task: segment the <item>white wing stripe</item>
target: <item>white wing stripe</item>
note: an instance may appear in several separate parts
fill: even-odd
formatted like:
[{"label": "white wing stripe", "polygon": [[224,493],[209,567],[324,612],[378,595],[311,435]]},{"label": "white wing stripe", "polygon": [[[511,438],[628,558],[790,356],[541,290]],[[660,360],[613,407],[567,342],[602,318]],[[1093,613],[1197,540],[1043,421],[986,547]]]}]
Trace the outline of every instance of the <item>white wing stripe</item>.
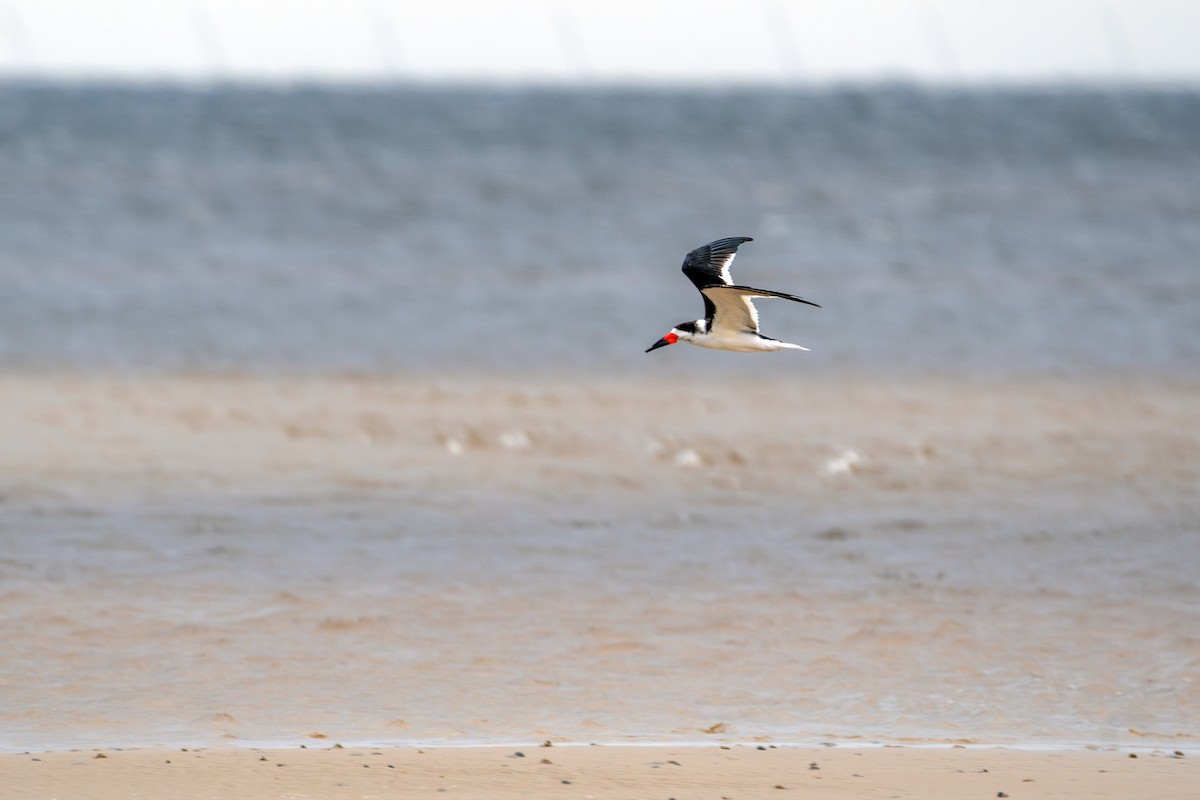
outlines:
[{"label": "white wing stripe", "polygon": [[722,264],[719,271],[721,280],[727,285],[732,283],[730,268],[733,261],[736,256],[736,252],[729,254]]}]

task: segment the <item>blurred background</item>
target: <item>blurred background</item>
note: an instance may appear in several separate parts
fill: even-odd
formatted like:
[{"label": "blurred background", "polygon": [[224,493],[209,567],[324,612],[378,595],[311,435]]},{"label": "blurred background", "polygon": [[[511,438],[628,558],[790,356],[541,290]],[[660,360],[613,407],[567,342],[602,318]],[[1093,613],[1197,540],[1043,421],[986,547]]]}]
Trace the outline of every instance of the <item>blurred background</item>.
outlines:
[{"label": "blurred background", "polygon": [[1000,5],[979,0],[611,0],[528,0],[504,3],[464,0],[425,3],[400,0],[107,0],[102,4],[63,0],[6,0],[0,7],[0,66],[10,75],[43,77],[211,80],[330,81],[531,81],[576,84],[587,81],[696,84],[746,82],[781,84],[833,81],[919,80],[943,83],[1093,81],[1194,83],[1200,76],[1194,33],[1200,26],[1200,8],[1186,0],[1057,0],[1053,3],[1013,0]]},{"label": "blurred background", "polygon": [[[769,736],[813,743],[831,736],[1184,746],[1198,738],[1200,404],[1200,4],[1190,0],[711,2],[663,0],[522,3],[252,0],[0,0],[0,626],[0,750],[198,742],[599,740]],[[739,282],[808,297],[822,308],[763,300],[764,333],[813,350],[760,356],[677,347],[644,353],[672,325],[702,314],[701,299],[678,269],[687,250],[722,236],[750,236],[734,267]]]},{"label": "blurred background", "polygon": [[[676,269],[686,250],[720,236],[753,236],[737,265],[739,280],[811,297],[825,308],[769,308],[766,333],[814,347],[805,368],[970,373],[1191,370],[1200,359],[1200,64],[1200,6],[1184,0],[1033,2],[557,2],[310,2],[6,0],[0,3],[0,367],[24,369],[326,371],[687,370],[714,357],[685,347],[645,357],[641,351],[671,325],[699,315],[699,299]],[[722,369],[761,369],[761,361],[720,355]]]}]

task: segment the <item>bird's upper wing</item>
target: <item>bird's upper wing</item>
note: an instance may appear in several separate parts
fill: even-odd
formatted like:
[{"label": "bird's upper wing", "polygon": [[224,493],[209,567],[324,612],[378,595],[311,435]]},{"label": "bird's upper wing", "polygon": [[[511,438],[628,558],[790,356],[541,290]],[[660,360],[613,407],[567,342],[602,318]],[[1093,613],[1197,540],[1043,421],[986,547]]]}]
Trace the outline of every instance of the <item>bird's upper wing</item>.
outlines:
[{"label": "bird's upper wing", "polygon": [[[701,293],[706,288],[712,286],[730,285],[732,281],[728,270],[740,245],[745,242],[752,241],[751,237],[730,237],[713,241],[687,253],[681,269]],[[711,319],[716,311],[708,295],[704,295],[705,309],[705,318]]]},{"label": "bird's upper wing", "polygon": [[706,300],[706,305],[712,305],[710,331],[725,330],[741,331],[758,333],[758,315],[751,299],[757,297],[769,297],[785,299],[819,307],[819,305],[790,294],[737,285],[715,285],[700,289]]},{"label": "bird's upper wing", "polygon": [[710,286],[732,284],[729,268],[741,243],[752,241],[751,237],[731,237],[717,240],[697,248],[688,253],[682,265],[682,270],[698,289],[702,290]]}]

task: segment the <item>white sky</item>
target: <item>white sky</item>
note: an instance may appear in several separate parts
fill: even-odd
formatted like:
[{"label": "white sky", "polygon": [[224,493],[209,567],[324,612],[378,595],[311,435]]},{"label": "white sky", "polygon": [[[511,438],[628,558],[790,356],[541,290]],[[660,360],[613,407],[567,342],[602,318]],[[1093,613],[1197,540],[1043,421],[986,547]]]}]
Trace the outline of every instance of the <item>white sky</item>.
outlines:
[{"label": "white sky", "polygon": [[506,81],[800,81],[904,79],[961,82],[1070,80],[1176,82],[1200,85],[1200,0],[605,0],[528,0],[524,2],[371,0],[0,0],[0,76],[98,77],[279,80],[310,79],[368,81],[382,78]]}]

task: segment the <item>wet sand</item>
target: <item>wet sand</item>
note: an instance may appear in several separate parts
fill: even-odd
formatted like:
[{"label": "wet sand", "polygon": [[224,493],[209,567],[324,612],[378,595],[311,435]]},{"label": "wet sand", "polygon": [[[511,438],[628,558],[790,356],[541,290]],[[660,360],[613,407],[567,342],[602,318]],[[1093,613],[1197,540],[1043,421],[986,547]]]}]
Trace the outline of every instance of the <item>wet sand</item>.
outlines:
[{"label": "wet sand", "polygon": [[551,798],[780,798],[794,796],[829,798],[1013,798],[1017,800],[1064,798],[1191,800],[1200,777],[1196,758],[1171,751],[1130,753],[1117,751],[1045,752],[992,749],[836,748],[773,748],[768,746],[694,747],[533,747],[415,749],[365,748],[262,750],[142,750],[0,755],[0,798],[32,800],[55,797],[88,798],[239,798],[352,798],[398,796],[521,798],[532,796]]},{"label": "wet sand", "polygon": [[[691,379],[342,377],[314,378],[203,376],[106,378],[9,374],[0,379],[0,619],[5,631],[0,671],[0,751],[338,741],[402,744],[515,742],[851,741],[1193,747],[1200,736],[1200,578],[1200,382],[1162,378],[993,380],[811,376],[716,386]],[[1186,770],[1186,764],[1107,757],[1109,786],[1127,771]],[[1037,786],[1050,786],[1058,756],[1024,753],[995,756],[1042,763]],[[86,764],[86,772],[159,756],[141,749]],[[983,754],[902,752],[937,764]],[[607,750],[644,765],[667,751]],[[891,750],[852,756],[836,750],[838,759],[896,759]],[[718,775],[733,755],[705,751]],[[795,784],[796,771],[752,779]],[[304,753],[321,775],[330,755]],[[730,776],[741,797],[757,783]],[[792,750],[769,758],[819,760]],[[943,785],[922,768],[918,786]]]}]

